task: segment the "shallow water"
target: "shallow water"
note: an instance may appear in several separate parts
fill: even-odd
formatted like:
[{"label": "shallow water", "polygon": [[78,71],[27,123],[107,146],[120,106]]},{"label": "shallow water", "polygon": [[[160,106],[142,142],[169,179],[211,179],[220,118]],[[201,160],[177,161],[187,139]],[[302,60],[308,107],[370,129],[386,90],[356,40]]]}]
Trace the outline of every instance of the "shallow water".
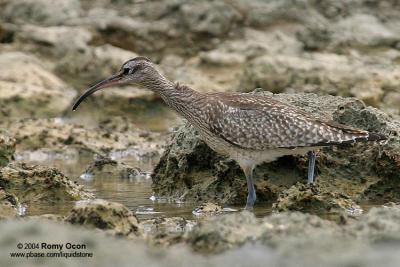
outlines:
[{"label": "shallow water", "polygon": [[[156,197],[151,187],[151,179],[150,174],[158,159],[157,157],[143,159],[136,157],[134,153],[127,151],[118,155],[118,160],[139,168],[144,171],[144,175],[133,178],[122,178],[117,175],[113,175],[108,173],[99,173],[94,176],[85,174],[86,167],[93,161],[93,155],[79,155],[71,151],[66,150],[63,154],[48,153],[41,151],[25,151],[16,155],[16,159],[35,164],[39,164],[58,168],[71,179],[84,186],[86,190],[93,193],[97,199],[98,198],[121,203],[134,212],[139,219],[149,219],[159,217],[170,217],[179,216],[188,219],[196,219],[199,217],[191,212],[198,206],[194,203],[177,201]],[[76,202],[71,201],[57,204],[51,202],[34,205],[22,205],[21,210],[21,215],[59,214],[63,215],[69,212]],[[265,203],[260,203],[254,207],[254,214],[258,217],[263,217],[271,213],[271,204]],[[366,202],[360,204],[364,213],[373,207],[382,205],[384,203],[374,203]],[[224,206],[224,213],[239,211],[243,209],[243,206]],[[329,218],[330,214],[326,213],[319,216]]]},{"label": "shallow water", "polygon": [[[55,154],[47,154],[41,151],[28,151],[17,154],[17,160],[54,167],[59,169],[70,178],[80,184],[84,185],[87,191],[94,193],[95,197],[121,203],[130,209],[137,215],[139,219],[146,219],[158,217],[167,217],[180,216],[190,220],[198,218],[192,212],[196,205],[195,203],[175,201],[162,198],[157,198],[152,191],[150,173],[159,158],[153,158],[139,159],[128,152],[118,159],[128,163],[132,166],[138,167],[145,172],[145,175],[133,178],[122,178],[105,173],[101,173],[94,176],[84,174],[87,167],[93,160],[93,155],[82,156],[67,151],[65,155]],[[61,204],[45,203],[38,205],[24,206],[26,209],[26,215],[57,214],[66,214],[73,206],[75,202],[66,202]],[[271,212],[271,205],[260,205],[253,210],[257,216],[264,216]],[[234,212],[242,209],[244,207],[226,206],[224,212]]]}]

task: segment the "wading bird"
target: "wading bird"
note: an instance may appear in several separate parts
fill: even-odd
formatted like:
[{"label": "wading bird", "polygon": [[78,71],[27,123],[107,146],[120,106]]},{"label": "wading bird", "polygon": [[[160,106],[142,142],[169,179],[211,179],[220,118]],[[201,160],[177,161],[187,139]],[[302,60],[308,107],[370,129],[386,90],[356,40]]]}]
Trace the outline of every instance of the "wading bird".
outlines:
[{"label": "wading bird", "polygon": [[385,136],[354,128],[331,121],[320,120],[299,109],[268,97],[242,93],[201,93],[188,87],[171,82],[159,72],[151,61],[144,57],[136,57],[124,63],[119,72],[109,78],[98,83],[87,90],[75,103],[73,109],[74,111],[86,97],[101,89],[117,85],[134,84],[152,91],[160,95],[165,102],[180,115],[187,119],[199,133],[202,140],[206,142],[210,148],[221,154],[228,156],[239,164],[247,178],[248,193],[246,209],[252,209],[256,198],[253,176],[253,168],[263,162],[270,162],[285,155],[308,154],[308,183],[314,183],[315,154],[314,150],[321,147],[366,141],[373,141],[386,140]]}]

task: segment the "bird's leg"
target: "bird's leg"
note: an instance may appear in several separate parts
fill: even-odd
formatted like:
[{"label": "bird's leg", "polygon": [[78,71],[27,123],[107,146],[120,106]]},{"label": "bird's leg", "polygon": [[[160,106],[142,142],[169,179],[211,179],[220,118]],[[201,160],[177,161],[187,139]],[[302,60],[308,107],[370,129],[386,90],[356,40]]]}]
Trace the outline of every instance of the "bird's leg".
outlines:
[{"label": "bird's leg", "polygon": [[314,151],[310,151],[307,153],[308,157],[308,184],[311,184],[315,182],[314,175],[315,168],[315,164],[316,156]]},{"label": "bird's leg", "polygon": [[245,209],[249,210],[253,209],[254,204],[256,199],[256,193],[254,185],[253,176],[253,170],[254,166],[246,166],[241,168],[243,169],[243,170],[247,180],[248,193],[246,205]]}]

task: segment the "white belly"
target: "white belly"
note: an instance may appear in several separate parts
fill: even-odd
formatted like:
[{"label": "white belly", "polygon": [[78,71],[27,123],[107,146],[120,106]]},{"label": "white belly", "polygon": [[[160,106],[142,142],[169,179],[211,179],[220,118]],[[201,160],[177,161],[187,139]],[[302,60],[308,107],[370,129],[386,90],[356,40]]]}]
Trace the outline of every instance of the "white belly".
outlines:
[{"label": "white belly", "polygon": [[218,153],[229,157],[234,160],[238,162],[240,166],[255,166],[264,162],[271,162],[283,156],[290,155],[302,155],[307,153],[307,152],[317,148],[304,148],[286,149],[280,148],[265,150],[252,150],[242,149],[234,146],[222,140],[217,141],[213,138],[211,139],[207,136],[201,135],[202,139],[206,142],[209,147]]},{"label": "white belly", "polygon": [[305,148],[287,149],[278,148],[274,149],[259,151],[250,151],[246,150],[241,152],[237,152],[232,154],[231,158],[237,161],[240,166],[255,166],[265,162],[270,162],[274,161],[283,156],[290,155],[302,155],[313,149],[309,148]]},{"label": "white belly", "polygon": [[305,154],[309,151],[318,148],[310,148],[310,147],[290,149],[277,148],[265,150],[258,150],[242,149],[235,146],[219,138],[215,138],[215,136],[202,128],[195,127],[198,131],[202,140],[207,143],[209,147],[218,153],[229,157],[237,162],[241,167],[248,166],[255,166],[264,162],[271,162],[283,156],[290,155],[301,155]]}]

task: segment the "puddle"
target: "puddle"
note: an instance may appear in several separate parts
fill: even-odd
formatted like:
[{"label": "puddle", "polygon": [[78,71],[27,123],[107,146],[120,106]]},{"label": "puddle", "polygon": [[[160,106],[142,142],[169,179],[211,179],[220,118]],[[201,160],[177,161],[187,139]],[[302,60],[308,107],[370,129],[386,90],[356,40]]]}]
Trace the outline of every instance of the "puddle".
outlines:
[{"label": "puddle", "polygon": [[[141,157],[131,151],[121,151],[118,155],[118,160],[128,163],[132,166],[140,168],[144,173],[141,175],[129,178],[121,178],[119,175],[105,172],[101,172],[94,175],[85,173],[87,166],[92,162],[94,158],[92,154],[80,155],[72,150],[66,150],[63,152],[44,151],[25,151],[16,155],[16,159],[31,163],[44,165],[58,168],[72,180],[76,181],[84,186],[86,190],[92,193],[98,198],[121,203],[130,209],[141,220],[162,217],[182,217],[188,220],[197,220],[200,218],[192,213],[197,205],[196,203],[186,202],[157,197],[152,190],[150,173],[159,158],[152,157]],[[57,214],[64,215],[71,210],[75,202],[52,203],[51,201],[34,205],[27,205],[23,204],[18,208],[18,212],[21,216],[28,215]],[[253,211],[256,217],[263,217],[272,213],[272,204],[268,203],[263,203],[255,206]],[[370,203],[361,203],[362,210],[354,211],[354,216],[357,216],[382,203]],[[225,206],[220,214],[236,212],[243,210],[243,206]],[[329,219],[330,214],[326,213],[319,216]]]},{"label": "puddle", "polygon": [[[135,213],[139,219],[150,219],[160,217],[182,217],[193,220],[199,219],[191,213],[196,206],[195,203],[179,201],[156,197],[152,191],[150,173],[154,165],[158,159],[149,157],[146,157],[140,161],[136,154],[129,151],[119,153],[125,156],[118,159],[133,166],[138,167],[144,171],[144,175],[133,177],[135,178],[122,178],[117,175],[114,176],[109,173],[101,173],[94,175],[85,173],[86,168],[93,160],[93,154],[82,155],[68,150],[64,154],[47,151],[25,151],[16,155],[16,159],[31,163],[44,165],[58,168],[72,180],[76,181],[80,184],[84,185],[87,191],[91,192],[98,198],[121,203],[127,207]],[[47,202],[36,205],[25,205],[21,207],[21,215],[27,215],[58,214],[65,215],[73,206],[75,202],[70,202],[56,203]],[[271,212],[271,204],[254,208],[254,213],[259,217],[265,216]],[[222,213],[227,213],[240,211],[244,207],[238,206],[229,206],[223,208]]]}]

